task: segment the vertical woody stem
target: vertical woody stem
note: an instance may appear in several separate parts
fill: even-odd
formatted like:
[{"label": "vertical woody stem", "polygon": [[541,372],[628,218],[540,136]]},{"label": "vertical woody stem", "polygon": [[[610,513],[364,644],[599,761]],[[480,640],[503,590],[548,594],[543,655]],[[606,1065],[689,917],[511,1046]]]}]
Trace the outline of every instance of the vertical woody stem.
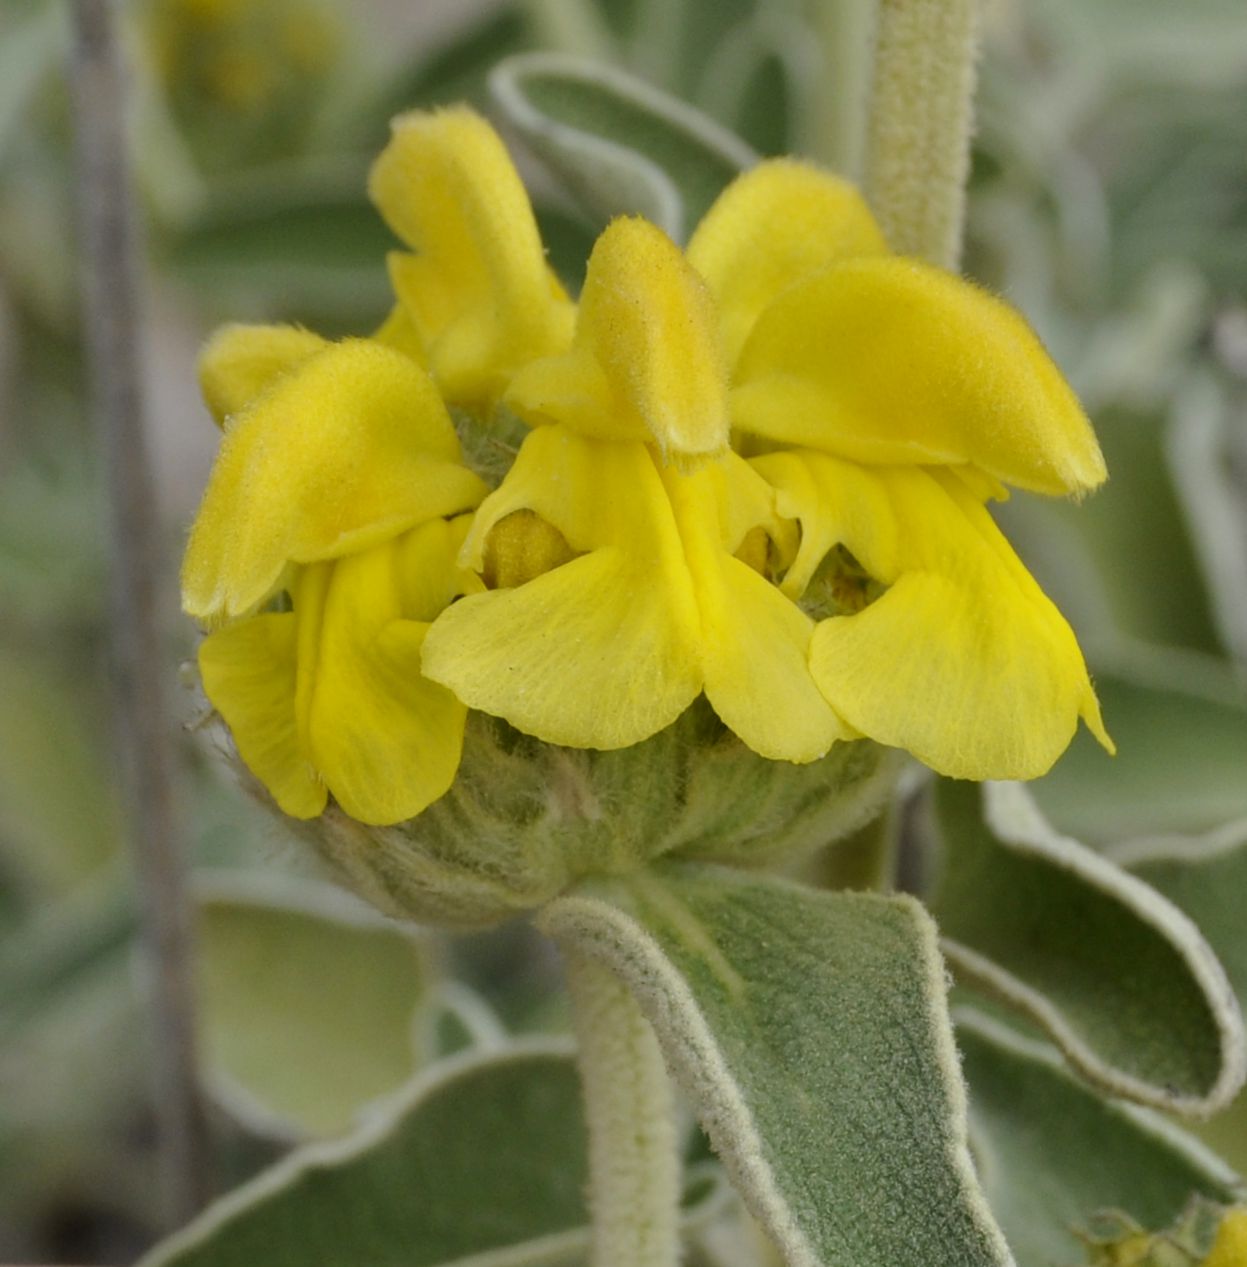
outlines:
[{"label": "vertical woody stem", "polygon": [[880,0],[877,20],[874,70],[865,173],[866,195],[894,252],[918,256],[940,266],[956,269],[960,260],[965,186],[968,169],[981,0]]},{"label": "vertical woody stem", "polygon": [[655,1035],[628,989],[601,963],[565,948],[568,981],[573,1005],[589,1132],[590,1200],[593,1223],[593,1267],[677,1267],[680,1258],[679,1221],[681,1174],[670,1083]]},{"label": "vertical woody stem", "polygon": [[152,479],[146,456],[138,336],[138,265],[125,140],[124,90],[110,0],[75,0],[72,75],[78,148],[78,178],[84,285],[84,330],[91,374],[93,411],[107,469],[111,516],[110,636],[116,722],[140,894],[142,926],[153,994],[155,1106],[170,1218],[181,1223],[203,1203],[207,1190],[207,1151],[196,1069],[190,964],[190,922],[175,817],[169,754],[175,732],[164,698],[157,598],[160,572]]}]

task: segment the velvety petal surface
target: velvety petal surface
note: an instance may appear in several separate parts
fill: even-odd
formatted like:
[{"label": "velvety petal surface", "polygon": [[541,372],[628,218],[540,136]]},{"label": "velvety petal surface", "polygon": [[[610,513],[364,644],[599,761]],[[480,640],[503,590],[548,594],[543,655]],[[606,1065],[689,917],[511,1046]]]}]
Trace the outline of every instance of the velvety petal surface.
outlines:
[{"label": "velvety petal surface", "polygon": [[327,801],[326,789],[299,742],[295,711],[297,618],[293,612],[262,614],[208,635],[199,647],[198,660],[204,692],[228,725],[241,758],[251,772],[263,783],[284,813],[302,820],[320,815]]},{"label": "velvety petal surface", "polygon": [[705,694],[722,721],[756,753],[771,759],[806,762],[824,756],[835,740],[854,737],[821,695],[808,667],[808,651],[814,622],[764,576],[734,555],[750,530],[777,531],[770,489],[743,459],[733,453],[686,476],[669,469],[663,475],[680,530],[701,617],[701,647]]},{"label": "velvety petal surface", "polygon": [[885,584],[895,579],[901,569],[901,547],[899,527],[886,486],[877,473],[847,461],[809,450],[769,454],[753,459],[751,465],[775,490],[777,515],[800,522],[800,545],[780,584],[783,591],[794,598],[802,597],[827,553],[839,543],[848,546],[869,574]]},{"label": "velvety petal surface", "polygon": [[614,220],[597,241],[589,261],[572,350],[566,355],[538,362],[516,376],[506,402],[528,421],[562,423],[585,435],[650,441],[665,455],[702,458],[725,451],[729,435],[726,374],[714,303],[705,285],[669,238],[656,227],[636,217]]},{"label": "velvety petal surface", "polygon": [[[876,475],[886,489],[897,523],[901,571],[884,594],[858,613],[821,620],[811,639],[812,674],[836,711],[864,735],[907,750],[938,772],[962,779],[1031,779],[1044,774],[1067,746],[1081,716],[1104,745],[1111,750],[1087,671],[1072,631],[1021,564],[981,503],[957,479],[919,469],[884,469]],[[868,556],[868,542],[848,540],[844,543],[861,559]]]},{"label": "velvety petal surface", "polygon": [[887,245],[860,192],[848,182],[808,164],[788,159],[777,159],[762,163],[737,178],[718,198],[692,235],[687,258],[709,285],[718,303],[729,363],[734,364],[758,316],[780,294],[797,280],[845,258],[887,255]]},{"label": "velvety petal surface", "polygon": [[464,106],[431,113],[413,112],[394,119],[392,139],[372,168],[368,191],[389,225],[416,253],[391,255],[391,283],[423,342],[427,361],[448,399],[461,403],[485,403],[495,398],[514,370],[527,361],[563,350],[571,336],[572,309],[546,262],[532,210],[522,184],[499,137],[481,117]]},{"label": "velvety petal surface", "polygon": [[205,402],[219,425],[252,404],[282,376],[329,346],[326,340],[308,330],[293,325],[263,325],[229,324],[218,329],[203,348],[198,363],[199,382]]},{"label": "velvety petal surface", "polygon": [[562,427],[539,427],[526,440],[507,479],[479,508],[461,561],[481,569],[489,530],[517,510],[533,511],[562,534],[578,557],[519,586],[463,597],[435,620],[424,647],[424,673],[453,690],[468,706],[503,717],[522,730],[552,743],[609,750],[634,744],[673,722],[701,691],[700,621],[677,527],[653,458],[641,442],[591,440]]},{"label": "velvety petal surface", "polygon": [[282,379],[251,408],[238,415],[226,433],[190,537],[182,574],[184,609],[193,616],[212,624],[245,615],[276,588],[288,563],[330,559],[377,544],[421,521],[474,506],[486,490],[479,479],[459,463],[459,446],[450,419],[428,376],[404,355],[366,340],[348,340],[320,352]]},{"label": "velvety petal surface", "polygon": [[1048,495],[1076,493],[1095,487],[1106,477],[1103,459],[1088,420],[1046,351],[1018,313],[986,292],[953,275],[911,259],[883,258],[839,262],[787,289],[761,314],[740,355],[732,399],[733,423],[740,430],[786,444],[820,449],[855,461],[872,464],[973,465],[1001,481]]},{"label": "velvety petal surface", "polygon": [[402,617],[403,571],[414,573],[420,584],[452,589],[455,572],[453,545],[441,520],[417,527],[403,540],[391,542],[335,562],[325,606],[309,719],[311,758],[340,805],[353,819],[370,824],[389,824],[415,816],[451,786],[461,755],[466,709],[450,691],[422,676],[419,658],[429,623]]}]

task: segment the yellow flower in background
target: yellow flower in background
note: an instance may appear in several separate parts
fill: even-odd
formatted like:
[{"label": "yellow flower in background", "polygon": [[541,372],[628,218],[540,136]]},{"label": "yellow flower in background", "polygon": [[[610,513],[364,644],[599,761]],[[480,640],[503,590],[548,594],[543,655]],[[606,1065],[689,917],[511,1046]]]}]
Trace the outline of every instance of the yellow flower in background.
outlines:
[{"label": "yellow flower in background", "polygon": [[823,756],[834,741],[865,736],[912,752],[940,772],[964,778],[1036,778],[1064,751],[1081,716],[1110,747],[1074,634],[1019,562],[983,505],[1006,481],[1043,493],[1080,493],[1104,479],[1102,456],[1080,407],[1034,335],[1008,306],[937,268],[891,257],[863,202],[849,185],[799,163],[764,163],[728,189],[693,236],[686,261],[653,225],[621,219],[606,229],[591,258],[572,349],[518,373],[504,401],[535,428],[502,487],[481,506],[463,560],[480,571],[492,536],[534,535],[534,517],[566,543],[566,557],[548,571],[461,602],[437,621],[425,649],[425,671],[465,700],[553,743],[603,748],[631,745],[667,725],[702,691],[732,731],[762,756],[805,762]]},{"label": "yellow flower in background", "polygon": [[323,86],[344,51],[344,29],[333,9],[317,0],[145,0],[137,8],[142,17],[153,64],[166,90],[184,110],[212,111],[254,118],[300,105],[305,94]]},{"label": "yellow flower in background", "polygon": [[206,695],[229,725],[240,755],[287,815],[306,819],[322,812],[330,792],[351,816],[371,824],[412,817],[449,787],[458,764],[466,710],[448,691],[421,676],[420,651],[430,621],[458,594],[480,585],[454,565],[467,524],[462,512],[479,502],[485,487],[464,465],[450,418],[426,374],[405,355],[366,340],[327,344],[312,335],[279,327],[232,327],[222,332],[207,348],[201,369],[207,398],[224,418],[225,436],[188,545],[183,571],[184,609],[214,629],[200,647],[199,662]]}]

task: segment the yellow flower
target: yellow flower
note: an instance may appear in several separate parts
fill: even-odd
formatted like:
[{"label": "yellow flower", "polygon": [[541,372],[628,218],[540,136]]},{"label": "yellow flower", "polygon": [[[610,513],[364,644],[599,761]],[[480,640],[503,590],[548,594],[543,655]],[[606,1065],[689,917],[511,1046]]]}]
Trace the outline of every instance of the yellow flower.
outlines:
[{"label": "yellow flower", "polygon": [[484,120],[465,107],[432,113],[414,112],[395,119],[392,140],[373,165],[368,192],[391,228],[413,251],[390,253],[388,264],[398,304],[377,337],[400,347],[427,365],[448,402],[472,406],[492,405],[514,371],[529,360],[561,350],[570,336],[574,310],[547,263],[526,192],[500,140]]},{"label": "yellow flower", "polygon": [[[871,737],[959,778],[1028,778],[1044,773],[1068,743],[1080,717],[1111,748],[1075,637],[997,530],[984,504],[1010,484],[1046,494],[1079,494],[1105,477],[1099,449],[1077,402],[1025,322],[1000,301],[938,269],[890,255],[860,196],[844,182],[793,161],[765,163],[724,192],[683,253],[643,219],[615,220],[596,243],[576,310],[550,276],[525,192],[498,139],[465,109],[404,116],[373,171],[370,191],[392,226],[416,251],[390,258],[399,304],[376,338],[331,344],[295,327],[227,327],[208,346],[200,369],[206,398],[226,433],[189,545],[183,575],[185,609],[213,629],[199,653],[206,693],[230,726],[242,758],[287,814],[311,818],[333,797],[353,819],[385,825],[417,815],[453,783],[469,707],[556,746],[606,750],[632,747],[670,726],[701,695],[752,752],[776,761],[813,763],[839,741]],[[464,465],[446,404],[469,409],[475,434],[509,411],[532,428],[494,492]]]},{"label": "yellow flower", "polygon": [[458,764],[466,711],[449,691],[421,676],[419,655],[430,621],[457,595],[480,585],[454,565],[469,520],[462,513],[478,503],[485,486],[462,464],[453,425],[427,374],[401,353],[369,341],[351,339],[335,345],[283,327],[231,327],[210,342],[201,365],[206,396],[225,427],[223,442],[188,545],[183,571],[183,607],[214,630],[200,646],[199,663],[206,695],[228,723],[241,757],[287,815],[309,819],[324,810],[329,792],[356,820],[385,824],[415,815],[450,786]]},{"label": "yellow flower", "polygon": [[891,257],[861,198],[845,183],[800,163],[781,161],[759,166],[727,189],[695,233],[686,258],[654,227],[636,219],[613,222],[592,253],[571,347],[517,372],[503,402],[534,427],[505,481],[479,508],[462,560],[482,573],[491,550],[541,543],[544,562],[457,603],[435,621],[424,650],[424,671],[467,703],[552,743],[607,749],[631,745],[667,726],[703,691],[723,721],[759,755],[801,763],[821,758],[835,741],[866,736],[910,751],[940,772],[963,778],[1033,778],[1045,772],[1068,743],[1080,717],[1111,748],[1075,636],[1017,559],[983,505],[1008,483],[1046,494],[1080,494],[1105,478],[1100,451],[1080,407],[1041,345],[1016,312],[966,282],[917,261]]}]

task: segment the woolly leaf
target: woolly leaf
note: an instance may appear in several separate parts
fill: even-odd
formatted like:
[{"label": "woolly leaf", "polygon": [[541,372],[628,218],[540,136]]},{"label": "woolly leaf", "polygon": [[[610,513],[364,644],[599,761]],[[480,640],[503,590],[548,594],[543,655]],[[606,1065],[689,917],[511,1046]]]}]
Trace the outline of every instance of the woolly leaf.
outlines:
[{"label": "woolly leaf", "polygon": [[659,226],[678,243],[682,243],[725,185],[758,157],[743,141],[688,105],[610,67],[560,54],[534,53],[512,57],[497,67],[490,80],[492,94],[506,119],[588,213],[603,224],[615,214],[638,213]]},{"label": "woolly leaf", "polygon": [[632,989],[736,1186],[791,1265],[835,1267],[896,1267],[901,1264],[1003,1265],[1012,1261],[976,1185],[966,1145],[964,1097],[946,1009],[944,975],[931,922],[910,898],[821,892],[718,868],[685,864],[664,866],[626,879],[589,882],[548,906],[539,919],[542,928],[575,954],[598,958]]},{"label": "woolly leaf", "polygon": [[1145,1227],[1169,1226],[1194,1193],[1230,1202],[1239,1184],[1231,1171],[1196,1141],[1155,1113],[1101,1098],[1065,1070],[1058,1054],[973,1011],[957,1009],[957,1036],[970,1093],[970,1138],[984,1189],[1021,1267],[1041,1267],[1082,1261],[1082,1249],[1072,1229],[1086,1226],[1092,1213],[1106,1209],[1121,1209]]},{"label": "woolly leaf", "polygon": [[1059,829],[1097,847],[1143,835],[1200,834],[1247,814],[1247,701],[1231,674],[1220,666],[1174,653],[1146,652],[1096,675],[1095,683],[1107,723],[1118,745],[1118,756],[1112,759],[1081,735],[1051,773],[1033,786],[1036,801]]},{"label": "woolly leaf", "polygon": [[143,1267],[300,1267],[310,1264],[366,1264],[370,1267],[433,1267],[488,1253],[490,1266],[570,1267],[584,1258],[588,1241],[582,1197],[586,1174],[579,1087],[574,1064],[565,1045],[544,1042],[492,1056],[457,1058],[429,1070],[355,1136],[298,1149],[269,1171],[219,1201],[143,1260]]},{"label": "woolly leaf", "polygon": [[[1023,498],[1002,509],[1001,521],[1044,588],[1080,631],[1095,629],[1104,638],[1118,632],[1144,641],[1214,652],[1219,644],[1210,612],[1208,590],[1170,470],[1161,418],[1128,410],[1103,408],[1094,411],[1097,433],[1111,477],[1107,486],[1083,504]],[[1126,365],[1135,369],[1150,354],[1128,345]],[[1124,557],[1138,557],[1138,567],[1121,567]]]},{"label": "woolly leaf", "polygon": [[[1113,857],[1133,874],[1150,884],[1196,921],[1222,961],[1242,1007],[1247,1001],[1247,930],[1243,918],[1243,895],[1247,890],[1247,820],[1240,820],[1199,839],[1160,837],[1128,843],[1115,850]],[[1247,1170],[1247,1093],[1241,1093],[1232,1107],[1202,1128],[1200,1134],[1236,1166]]]},{"label": "woolly leaf", "polygon": [[1242,1082],[1246,1054],[1242,1017],[1220,964],[1195,925],[1157,892],[1083,846],[1052,831],[1020,784],[986,784],[981,793],[973,785],[943,782],[937,795],[938,817],[944,852],[931,906],[944,938],[944,952],[957,974],[1024,1012],[1047,1031],[1081,1074],[1109,1093],[1178,1111],[1207,1114],[1228,1103]]},{"label": "woolly leaf", "polygon": [[330,333],[380,323],[391,299],[383,262],[393,238],[362,193],[362,174],[349,170],[292,182],[288,170],[273,170],[230,187],[170,242],[168,263],[178,277],[236,319],[299,320]]},{"label": "woolly leaf", "polygon": [[536,34],[531,17],[523,5],[506,4],[472,13],[450,41],[429,51],[424,40],[419,40],[413,59],[401,65],[389,81],[364,108],[366,120],[383,142],[388,133],[389,120],[395,115],[418,108],[429,108],[461,101],[483,104],[489,71],[502,59],[532,45]]},{"label": "woolly leaf", "polygon": [[13,653],[7,646],[0,649],[0,796],[0,852],[12,882],[25,882],[35,894],[48,895],[68,891],[85,877],[100,872],[115,856],[121,840],[120,810],[103,751],[102,728],[80,680],[69,675],[49,656]]},{"label": "woolly leaf", "polygon": [[203,1035],[210,1074],[223,1102],[252,1124],[286,1133],[321,1135],[340,1133],[350,1125],[365,1104],[407,1082],[423,1055],[412,1040],[417,1009],[428,990],[429,970],[421,944],[399,926],[382,919],[337,890],[306,883],[263,886],[252,876],[202,887],[199,906],[200,978]]},{"label": "woolly leaf", "polygon": [[[584,1203],[587,1168],[581,1092],[570,1043],[548,1039],[516,1043],[504,1051],[450,1058],[417,1077],[402,1092],[375,1109],[367,1124],[349,1138],[305,1146],[208,1208],[198,1219],[151,1251],[140,1267],[305,1267],[309,1263],[345,1267],[584,1267],[592,1239]],[[696,1160],[687,1170],[681,1218],[682,1236],[695,1239],[722,1216],[731,1196],[716,1165]]]}]

